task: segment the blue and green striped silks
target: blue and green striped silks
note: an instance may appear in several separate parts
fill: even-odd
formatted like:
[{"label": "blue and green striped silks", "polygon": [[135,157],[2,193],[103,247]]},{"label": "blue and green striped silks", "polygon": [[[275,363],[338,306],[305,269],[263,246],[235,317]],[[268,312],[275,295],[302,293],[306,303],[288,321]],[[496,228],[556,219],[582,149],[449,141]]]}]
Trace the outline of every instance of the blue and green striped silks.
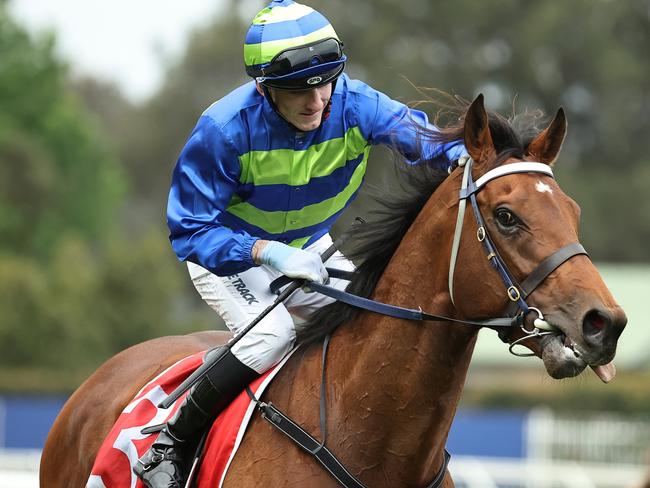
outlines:
[{"label": "blue and green striped silks", "polygon": [[356,196],[362,184],[372,146],[378,144],[391,145],[414,163],[421,157],[438,161],[443,166],[464,153],[462,141],[440,146],[428,140],[419,140],[416,124],[435,130],[423,112],[411,109],[357,80],[352,80],[343,73],[332,96],[331,114],[318,128],[309,132],[298,132],[279,116],[256,89],[254,82],[246,84],[215,103],[204,112],[181,153],[174,171],[169,197],[167,217],[172,245],[180,260],[190,260],[219,275],[232,275],[254,266],[250,254],[253,243],[258,239],[276,240],[297,247],[305,247],[325,234]]},{"label": "blue and green striped silks", "polygon": [[[305,150],[277,149],[266,151],[250,151],[240,157],[241,172],[239,182],[261,188],[272,185],[286,185],[287,195],[300,190],[316,192],[323,195],[322,200],[289,210],[265,210],[234,195],[225,211],[252,225],[270,234],[278,235],[318,225],[343,210],[361,185],[365,172],[370,146],[357,126],[347,130],[343,137],[334,138],[311,146]],[[310,181],[320,180],[330,181],[330,189],[335,190],[327,193],[317,191],[315,187],[309,188]],[[352,163],[354,167],[340,183],[335,176]]]}]

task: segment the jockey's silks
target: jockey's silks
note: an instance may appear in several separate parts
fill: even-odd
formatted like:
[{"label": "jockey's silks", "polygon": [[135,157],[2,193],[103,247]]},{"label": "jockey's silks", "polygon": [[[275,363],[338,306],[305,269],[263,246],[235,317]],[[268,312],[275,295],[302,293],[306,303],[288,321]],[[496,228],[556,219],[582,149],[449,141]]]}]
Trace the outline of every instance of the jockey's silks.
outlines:
[{"label": "jockey's silks", "polygon": [[232,275],[254,266],[251,256],[252,245],[258,239],[276,240],[297,247],[306,247],[327,232],[342,212],[354,199],[362,183],[371,146],[378,144],[392,145],[410,161],[416,162],[421,155],[427,160],[444,154],[450,162],[464,153],[462,142],[440,145],[418,139],[419,130],[412,123],[436,130],[423,112],[409,108],[359,81],[350,79],[344,74],[339,78],[333,95],[330,114],[316,130],[301,133],[289,126],[257,91],[254,82],[243,85],[212,105],[203,113],[180,154],[173,175],[168,204],[167,219],[173,248],[180,259],[194,262],[218,275]]}]

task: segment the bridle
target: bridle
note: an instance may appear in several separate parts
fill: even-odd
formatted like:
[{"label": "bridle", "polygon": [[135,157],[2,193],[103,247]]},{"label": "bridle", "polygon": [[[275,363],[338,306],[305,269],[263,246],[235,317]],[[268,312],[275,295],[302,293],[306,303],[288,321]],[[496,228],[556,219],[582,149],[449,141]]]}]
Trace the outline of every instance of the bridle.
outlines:
[{"label": "bridle", "polygon": [[[477,202],[477,195],[487,183],[503,176],[519,173],[537,173],[555,178],[550,165],[537,162],[517,162],[503,165],[489,171],[475,181],[473,180],[472,169],[473,160],[468,156],[462,156],[457,165],[464,168],[463,176],[459,196],[458,212],[452,247],[448,281],[450,297],[454,304],[453,282],[467,201],[470,202],[477,225],[476,238],[482,245],[491,264],[497,271],[504,283],[509,304],[505,311],[507,316],[521,318],[516,322],[525,335],[510,344],[510,352],[518,356],[528,356],[534,354],[516,352],[513,348],[521,342],[531,338],[558,333],[556,327],[548,323],[539,309],[528,305],[526,299],[546,278],[550,274],[566,261],[576,255],[588,255],[581,244],[577,242],[564,246],[546,258],[519,284],[500,255],[489,234]],[[537,314],[532,330],[526,329],[524,319],[531,311]],[[498,332],[502,341],[507,342],[507,329],[500,328]]]},{"label": "bridle", "polygon": [[[452,246],[448,283],[452,302],[454,304],[453,281],[464,218],[468,199],[471,205],[477,225],[476,239],[482,244],[489,261],[499,274],[506,288],[506,293],[509,303],[505,310],[506,317],[486,319],[462,319],[427,313],[420,309],[408,309],[358,296],[336,288],[314,282],[305,283],[309,289],[356,307],[400,319],[420,321],[440,321],[491,328],[497,331],[501,340],[509,345],[510,352],[517,356],[532,356],[534,353],[524,353],[514,350],[515,346],[528,339],[549,335],[557,335],[561,333],[556,327],[548,323],[539,309],[528,305],[526,299],[549,275],[565,262],[576,255],[588,255],[582,245],[577,242],[564,246],[547,257],[519,284],[499,254],[487,230],[485,222],[478,205],[476,196],[488,182],[507,175],[522,173],[536,173],[554,177],[552,170],[547,164],[536,162],[516,162],[503,165],[489,171],[474,182],[471,171],[473,162],[467,155],[458,160],[458,166],[464,167],[464,171],[459,196],[458,213]],[[273,281],[269,287],[275,293],[279,293],[282,286],[294,280],[283,276]],[[514,327],[519,327],[524,335],[509,344],[508,333]],[[352,273],[328,268],[330,276],[349,279]],[[531,311],[537,314],[531,330],[526,328],[525,319]]]}]

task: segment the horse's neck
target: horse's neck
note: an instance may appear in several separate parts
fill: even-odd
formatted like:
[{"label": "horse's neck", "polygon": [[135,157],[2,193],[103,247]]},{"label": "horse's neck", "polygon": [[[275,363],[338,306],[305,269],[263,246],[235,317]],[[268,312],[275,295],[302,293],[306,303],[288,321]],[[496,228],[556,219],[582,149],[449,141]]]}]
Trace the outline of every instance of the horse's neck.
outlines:
[{"label": "horse's neck", "polygon": [[[361,444],[365,447],[359,453],[358,463],[381,463],[385,471],[400,477],[402,483],[409,486],[421,484],[431,479],[439,468],[445,443],[461,394],[478,330],[443,322],[413,323],[365,312],[353,323],[335,333],[330,362],[341,374],[331,380],[343,418],[337,419],[345,447],[358,449]],[[439,314],[453,313],[446,282],[449,258],[449,246],[441,242],[424,244],[423,239],[435,238],[436,232],[427,232],[439,223],[420,219],[423,228],[418,228],[417,222],[404,239],[377,286],[373,299],[409,308],[421,307],[426,311]]]}]

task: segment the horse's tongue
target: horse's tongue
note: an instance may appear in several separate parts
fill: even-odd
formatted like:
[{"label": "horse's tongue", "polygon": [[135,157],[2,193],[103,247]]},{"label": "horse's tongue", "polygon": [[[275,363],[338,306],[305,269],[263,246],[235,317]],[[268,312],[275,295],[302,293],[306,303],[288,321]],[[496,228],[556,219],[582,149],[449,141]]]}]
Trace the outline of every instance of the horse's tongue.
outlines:
[{"label": "horse's tongue", "polygon": [[607,383],[615,377],[616,373],[616,368],[613,362],[604,365],[598,366],[590,366],[598,377],[605,383]]}]

